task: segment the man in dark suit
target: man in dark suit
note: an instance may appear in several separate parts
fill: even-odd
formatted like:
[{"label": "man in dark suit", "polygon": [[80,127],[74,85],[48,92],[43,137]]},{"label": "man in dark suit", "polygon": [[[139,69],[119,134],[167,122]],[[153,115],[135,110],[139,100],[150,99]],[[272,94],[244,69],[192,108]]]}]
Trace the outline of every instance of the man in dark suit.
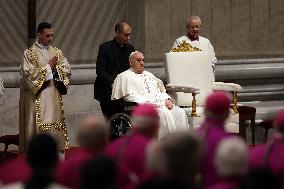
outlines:
[{"label": "man in dark suit", "polygon": [[115,25],[115,29],[116,37],[112,40],[104,43],[100,45],[96,65],[96,71],[97,75],[96,80],[94,86],[94,96],[100,103],[101,109],[105,117],[109,118],[113,115],[121,110],[121,105],[120,101],[111,101],[112,84],[117,75],[122,72],[129,68],[128,60],[130,53],[134,51],[134,47],[129,43],[132,33],[130,25],[125,21],[120,21]]}]

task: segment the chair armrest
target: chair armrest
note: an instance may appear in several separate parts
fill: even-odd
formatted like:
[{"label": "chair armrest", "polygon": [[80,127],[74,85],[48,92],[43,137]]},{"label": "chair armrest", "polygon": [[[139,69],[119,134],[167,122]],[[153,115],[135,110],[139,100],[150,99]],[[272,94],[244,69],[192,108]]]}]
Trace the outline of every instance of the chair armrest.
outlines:
[{"label": "chair armrest", "polygon": [[178,92],[191,93],[199,94],[200,93],[200,89],[196,87],[188,85],[174,84],[167,84],[166,87],[167,90],[170,91]]},{"label": "chair armrest", "polygon": [[240,91],[242,87],[238,84],[232,83],[216,82],[213,82],[213,90],[221,90],[225,91],[238,92]]}]

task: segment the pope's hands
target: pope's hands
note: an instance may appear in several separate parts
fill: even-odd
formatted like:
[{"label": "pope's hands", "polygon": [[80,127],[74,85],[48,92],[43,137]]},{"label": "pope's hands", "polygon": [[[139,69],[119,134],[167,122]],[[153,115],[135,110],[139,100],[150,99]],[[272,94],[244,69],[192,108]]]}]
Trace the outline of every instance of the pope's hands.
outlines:
[{"label": "pope's hands", "polygon": [[168,99],[166,100],[165,101],[165,106],[170,110],[173,108],[174,104],[172,101],[173,100]]}]

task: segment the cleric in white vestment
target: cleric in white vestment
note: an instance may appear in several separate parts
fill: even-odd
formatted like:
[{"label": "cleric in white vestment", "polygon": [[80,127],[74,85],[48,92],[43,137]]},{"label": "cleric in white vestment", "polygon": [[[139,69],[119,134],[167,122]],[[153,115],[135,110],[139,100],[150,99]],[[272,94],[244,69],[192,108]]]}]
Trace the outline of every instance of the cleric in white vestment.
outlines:
[{"label": "cleric in white vestment", "polygon": [[40,133],[49,133],[57,139],[59,149],[63,152],[67,148],[69,148],[69,143],[65,119],[62,95],[66,95],[71,73],[71,69],[69,63],[63,54],[61,50],[52,45],[53,35],[54,34],[52,24],[45,22],[39,24],[37,31],[39,37],[32,46],[24,51],[24,54],[20,68],[21,77],[20,84],[20,112],[19,133],[20,151],[26,151],[30,138],[34,135]]},{"label": "cleric in white vestment", "polygon": [[172,49],[176,48],[184,41],[192,46],[200,49],[205,52],[208,52],[210,57],[211,62],[214,68],[217,61],[217,58],[216,60],[214,49],[212,45],[208,39],[199,35],[199,32],[201,28],[201,20],[199,16],[190,16],[187,20],[187,25],[186,25],[188,32],[187,34],[176,39],[174,43],[173,44]]},{"label": "cleric in white vestment", "polygon": [[163,138],[169,133],[181,130],[185,130],[189,131],[189,127],[187,117],[184,110],[173,104],[171,97],[167,94],[162,81],[149,72],[144,70],[144,57],[141,52],[135,51],[129,56],[130,69],[123,72],[117,76],[113,84],[112,96],[111,99],[116,100],[122,98],[127,102],[146,103],[151,103],[156,105],[159,107],[160,121],[159,138]]}]

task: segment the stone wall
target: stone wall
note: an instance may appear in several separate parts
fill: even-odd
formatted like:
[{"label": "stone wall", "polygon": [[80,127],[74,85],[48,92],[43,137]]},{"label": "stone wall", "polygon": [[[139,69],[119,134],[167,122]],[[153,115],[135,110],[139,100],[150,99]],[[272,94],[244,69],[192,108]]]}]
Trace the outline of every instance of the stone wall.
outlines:
[{"label": "stone wall", "polygon": [[[209,38],[215,49],[217,58],[222,59],[235,59],[247,57],[257,58],[278,57],[284,57],[284,12],[284,0],[83,0],[37,0],[36,15],[36,23],[47,21],[53,23],[55,32],[55,45],[62,49],[66,56],[72,64],[95,64],[98,47],[102,42],[112,39],[114,35],[113,27],[118,20],[124,19],[128,20],[133,27],[134,34],[132,40],[135,47],[145,53],[146,57],[146,62],[161,62],[163,59],[163,53],[168,52],[176,38],[186,33],[185,23],[188,16],[192,14],[201,16],[202,20],[202,26],[201,35]],[[0,67],[10,67],[19,66],[24,49],[28,47],[28,35],[27,6],[28,0],[14,0],[12,1],[0,1],[0,21],[1,25],[0,36]]]},{"label": "stone wall", "polygon": [[[190,0],[147,0],[140,4],[145,8],[145,21],[144,19],[145,30],[139,30],[145,35],[144,49],[147,58],[154,62],[163,58],[163,53],[169,51],[173,43],[174,39],[186,33],[185,22],[188,15],[200,15],[202,22],[202,29],[201,34],[209,39],[215,48],[217,58],[222,59],[235,59],[248,57],[252,58],[275,57],[284,56],[284,31],[283,27],[284,17],[284,1],[280,0]],[[133,13],[137,9],[132,9]],[[138,0],[133,1],[142,2]]]}]

